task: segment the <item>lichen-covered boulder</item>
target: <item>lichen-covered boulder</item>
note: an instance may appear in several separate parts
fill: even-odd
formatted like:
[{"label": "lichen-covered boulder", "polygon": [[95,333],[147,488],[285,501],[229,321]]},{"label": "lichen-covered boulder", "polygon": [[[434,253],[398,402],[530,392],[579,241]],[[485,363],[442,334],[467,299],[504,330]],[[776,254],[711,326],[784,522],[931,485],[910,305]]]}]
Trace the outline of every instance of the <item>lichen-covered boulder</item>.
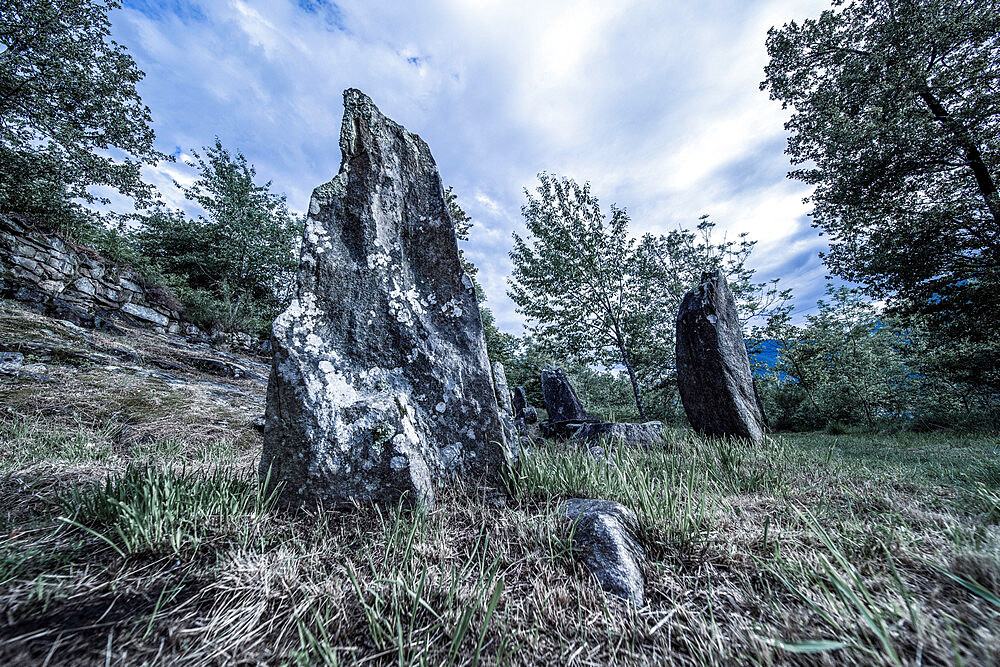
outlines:
[{"label": "lichen-covered boulder", "polygon": [[724,277],[717,272],[703,273],[699,287],[685,295],[679,310],[676,329],[677,382],[685,411],[693,428],[708,436],[745,439],[755,443],[761,442],[764,434],[764,413],[755,387],[735,300]]},{"label": "lichen-covered boulder", "polygon": [[272,359],[260,476],[270,484],[282,482],[285,498],[337,504],[356,500],[395,503],[401,498],[433,502],[435,487],[456,476],[493,486],[497,484],[507,456],[507,442],[498,409],[482,325],[471,280],[462,271],[456,239],[437,168],[426,143],[380,113],[370,99],[355,89],[344,93],[345,110],[339,143],[343,156],[339,175],[313,192],[305,225],[295,299],[273,324]]}]

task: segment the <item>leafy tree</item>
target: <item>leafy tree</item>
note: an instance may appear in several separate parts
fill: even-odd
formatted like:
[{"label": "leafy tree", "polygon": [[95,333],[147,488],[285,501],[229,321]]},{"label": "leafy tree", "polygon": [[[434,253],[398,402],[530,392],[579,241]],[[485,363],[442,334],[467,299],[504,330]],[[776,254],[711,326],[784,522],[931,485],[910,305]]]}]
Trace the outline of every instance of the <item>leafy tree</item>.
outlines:
[{"label": "leafy tree", "polygon": [[569,179],[542,174],[535,195],[527,191],[528,202],[522,209],[529,235],[526,239],[515,234],[514,265],[510,293],[519,310],[532,321],[531,334],[558,359],[573,359],[583,364],[624,368],[630,382],[638,418],[647,419],[645,395],[653,392],[659,400],[659,415],[675,412],[674,357],[676,315],[684,293],[697,284],[703,271],[722,270],[727,276],[747,318],[767,311],[782,295],[773,284],[752,283],[753,270],[745,264],[755,244],[742,235],[735,241],[712,239],[714,225],[704,216],[695,231],[679,229],[662,236],[646,235],[637,242],[628,234],[628,213],[614,206],[606,217],[587,185],[581,186]]},{"label": "leafy tree", "polygon": [[770,29],[766,43],[770,58],[761,87],[794,111],[785,128],[791,132],[787,151],[798,168],[790,175],[813,186],[813,222],[830,235],[830,251],[824,259],[834,273],[862,285],[871,296],[886,299],[899,313],[919,313],[940,337],[965,346],[971,355],[964,364],[974,370],[1000,366],[1000,347],[994,327],[984,326],[1000,308],[1000,204],[997,185],[1000,174],[1000,2],[993,0],[839,0],[817,18]]},{"label": "leafy tree", "polygon": [[533,322],[531,332],[549,348],[587,364],[622,365],[628,373],[639,418],[646,419],[641,389],[633,361],[633,352],[654,314],[648,310],[645,284],[636,279],[634,258],[635,242],[628,234],[627,212],[612,205],[610,217],[605,216],[587,184],[581,186],[571,180],[542,173],[536,196],[526,189],[528,203],[521,208],[529,234],[527,240],[515,233],[511,255],[514,265],[509,294],[521,312]]},{"label": "leafy tree", "polygon": [[241,153],[230,153],[217,137],[214,145],[204,149],[204,155],[192,150],[194,161],[188,164],[198,171],[199,176],[191,187],[181,188],[187,198],[200,207],[204,214],[192,219],[180,211],[157,210],[145,218],[143,229],[137,235],[137,243],[143,254],[167,276],[174,276],[174,285],[179,288],[181,298],[198,313],[203,324],[235,328],[265,329],[280,309],[290,292],[289,287],[297,264],[296,247],[301,231],[301,222],[288,211],[284,195],[271,193],[271,183],[255,184],[256,172]]},{"label": "leafy tree", "polygon": [[110,39],[109,11],[121,6],[118,0],[0,0],[0,89],[0,211],[29,214],[78,237],[86,232],[94,217],[73,199],[90,204],[110,202],[90,189],[94,186],[105,186],[135,199],[137,205],[149,204],[154,191],[141,179],[140,167],[168,157],[153,148],[154,137],[149,110],[142,104],[135,85],[144,77],[124,47]]},{"label": "leafy tree", "polygon": [[778,428],[813,428],[834,422],[874,426],[877,422],[898,419],[911,410],[913,394],[913,376],[907,363],[905,349],[910,343],[908,333],[877,310],[872,302],[850,288],[828,286],[826,299],[819,300],[816,314],[807,315],[803,324],[798,327],[791,322],[792,307],[781,307],[772,314],[765,327],[755,332],[754,339],[770,341],[775,347],[777,361],[762,389],[773,425]]}]

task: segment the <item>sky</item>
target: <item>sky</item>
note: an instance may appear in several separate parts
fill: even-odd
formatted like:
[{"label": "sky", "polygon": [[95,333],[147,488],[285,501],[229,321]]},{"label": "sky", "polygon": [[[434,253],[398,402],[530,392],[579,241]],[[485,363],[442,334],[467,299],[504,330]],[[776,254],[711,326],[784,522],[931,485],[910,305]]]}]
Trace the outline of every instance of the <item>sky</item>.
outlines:
[{"label": "sky", "polygon": [[809,222],[808,187],[789,178],[783,125],[788,113],[758,88],[767,59],[765,41],[768,28],[820,14],[829,0],[572,0],[420,0],[127,0],[112,15],[113,37],[126,47],[146,75],[138,90],[152,113],[159,149],[182,158],[147,173],[171,205],[182,204],[173,182],[190,183],[194,173],[182,163],[184,155],[219,138],[227,148],[240,150],[275,191],[286,193],[291,210],[305,211],[312,189],[336,175],[340,165],[339,136],[343,90],[354,86],[369,95],[382,111],[428,142],[442,176],[476,224],[465,247],[502,329],[521,334],[523,321],[506,294],[512,233],[525,230],[520,209],[542,170],[589,183],[605,209],[613,203],[628,210],[635,235],[695,227],[700,215],[710,214],[721,237],[747,232],[758,244],[750,261],[761,281],[780,276],[783,285],[794,289],[800,312],[807,312],[824,291],[826,273],[818,255],[826,244]]}]

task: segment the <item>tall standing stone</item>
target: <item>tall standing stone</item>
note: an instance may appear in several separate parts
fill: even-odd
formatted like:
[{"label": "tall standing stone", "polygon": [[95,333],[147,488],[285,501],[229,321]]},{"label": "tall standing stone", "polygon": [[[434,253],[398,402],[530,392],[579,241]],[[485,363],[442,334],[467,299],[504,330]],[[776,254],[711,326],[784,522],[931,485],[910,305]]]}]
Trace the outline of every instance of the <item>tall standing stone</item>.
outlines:
[{"label": "tall standing stone", "polygon": [[436,165],[425,142],[385,116],[358,90],[346,90],[340,144],[343,156],[340,171],[332,181],[313,190],[304,232],[296,297],[273,325],[273,365],[268,390],[264,444],[260,466],[262,480],[285,483],[285,496],[334,504],[356,500],[394,503],[403,496],[433,502],[435,486],[455,475],[495,485],[505,460],[507,443],[496,400],[481,321],[471,280],[462,271],[455,234]]},{"label": "tall standing stone", "polygon": [[702,274],[701,282],[695,290],[686,294],[679,309],[676,331],[677,378],[681,397],[688,419],[695,430],[710,436],[743,438],[759,444],[765,433],[763,411],[755,387],[735,301],[724,277],[718,271]]}]

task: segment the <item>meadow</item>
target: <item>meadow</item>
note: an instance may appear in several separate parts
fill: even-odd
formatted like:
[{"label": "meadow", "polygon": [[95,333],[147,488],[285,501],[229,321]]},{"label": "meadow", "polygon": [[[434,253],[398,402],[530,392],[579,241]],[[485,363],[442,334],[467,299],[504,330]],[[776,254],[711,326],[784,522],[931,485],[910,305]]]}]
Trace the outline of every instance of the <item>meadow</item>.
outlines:
[{"label": "meadow", "polygon": [[[258,490],[255,465],[259,444],[251,430],[234,428],[198,443],[176,438],[121,446],[112,429],[90,420],[78,402],[74,418],[46,409],[27,416],[9,406],[1,420],[0,660],[35,664],[681,664],[991,664],[1000,659],[1000,441],[993,437],[952,434],[776,434],[759,448],[703,439],[686,430],[672,429],[662,450],[614,450],[608,462],[552,442],[525,457],[509,474],[506,501],[462,487],[446,491],[435,508],[358,507],[349,511],[287,510]],[[560,517],[559,500],[578,496],[614,499],[636,510],[648,553],[647,606],[637,610],[606,596],[573,557],[572,526]]]}]

